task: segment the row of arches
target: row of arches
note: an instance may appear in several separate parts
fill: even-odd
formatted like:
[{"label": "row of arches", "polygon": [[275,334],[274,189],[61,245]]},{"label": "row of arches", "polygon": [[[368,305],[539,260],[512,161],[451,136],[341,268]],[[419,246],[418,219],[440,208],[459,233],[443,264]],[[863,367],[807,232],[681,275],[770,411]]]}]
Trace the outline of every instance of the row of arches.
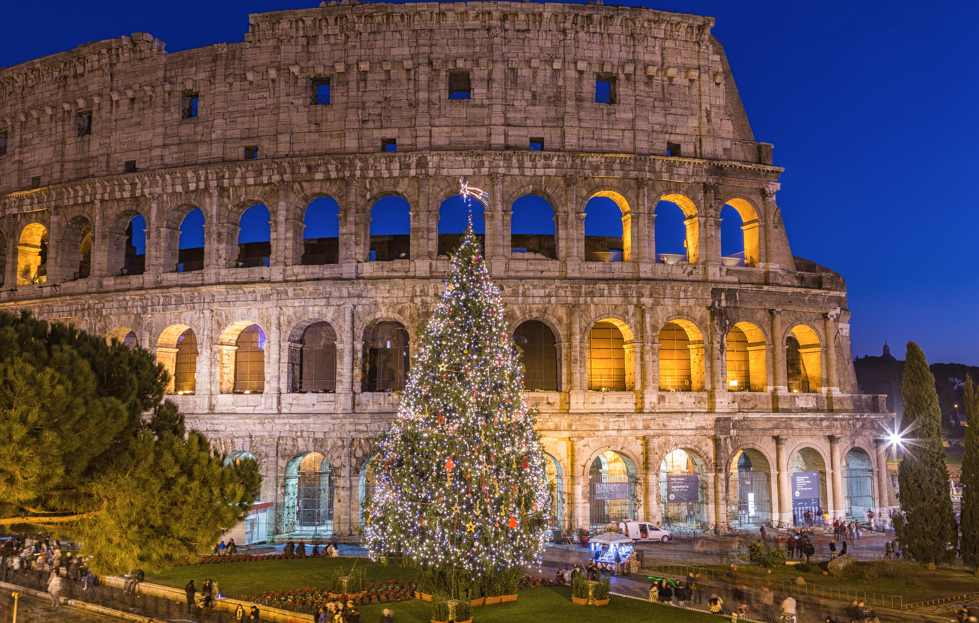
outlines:
[{"label": "row of arches", "polygon": [[[137,275],[147,271],[147,220],[136,211],[126,211],[111,222],[103,241],[93,237],[92,223],[86,216],[76,215],[63,225],[57,241],[60,281],[88,278],[93,272],[93,245],[105,244],[106,275]],[[623,195],[614,191],[596,191],[586,203],[583,222],[584,262],[629,262],[633,257],[633,210]],[[700,262],[700,216],[694,202],[684,195],[664,195],[653,209],[656,261],[668,264]],[[509,206],[511,257],[557,259],[562,242],[553,205],[541,195],[524,195]],[[204,269],[207,237],[204,211],[192,205],[183,205],[166,216],[162,227],[159,266],[161,272],[190,272]],[[412,208],[404,197],[393,195],[380,198],[371,206],[367,220],[367,247],[365,261],[411,259]],[[298,230],[301,234],[301,248],[294,260],[306,266],[340,263],[340,206],[334,198],[321,196],[313,198],[303,211]],[[741,198],[729,201],[720,211],[720,251],[724,265],[754,266],[760,259],[757,212],[751,203]],[[246,268],[272,265],[273,220],[266,204],[247,205],[237,218],[229,239],[237,247],[227,258],[228,267]],[[53,272],[48,264],[48,250],[52,243],[47,226],[31,222],[21,230],[15,246],[18,285],[44,283]],[[437,236],[437,255],[446,255],[459,244],[471,211],[474,230],[481,237],[485,235],[484,206],[453,195],[441,203],[434,229]],[[7,240],[0,240],[6,250]]]},{"label": "row of arches", "polygon": [[[303,321],[288,334],[286,355],[287,386],[290,393],[331,393],[337,391],[338,367],[338,334],[329,321]],[[595,322],[587,334],[587,390],[592,391],[630,391],[636,388],[636,350],[634,333],[627,324],[613,317]],[[410,359],[409,334],[400,322],[382,319],[367,326],[362,337],[361,392],[388,392],[404,390]],[[221,393],[262,393],[265,389],[267,336],[259,324],[247,320],[234,323],[222,331],[218,346]],[[705,342],[700,328],[690,320],[676,319],[666,323],[657,335],[659,391],[703,391],[705,387]],[[727,391],[765,392],[769,390],[768,346],[764,333],[753,323],[740,322],[731,327],[725,338]],[[561,344],[549,324],[538,320],[525,320],[513,330],[514,343],[521,353],[525,369],[524,386],[529,391],[562,391]],[[201,352],[196,333],[187,325],[172,325],[162,332],[156,343],[157,359],[171,372],[171,393],[194,394],[197,388],[197,362]],[[816,393],[821,391],[821,351],[819,337],[811,327],[802,324],[791,327],[783,344],[788,388],[793,393]],[[136,333],[127,327],[118,327],[107,334],[133,348],[139,344]]]}]

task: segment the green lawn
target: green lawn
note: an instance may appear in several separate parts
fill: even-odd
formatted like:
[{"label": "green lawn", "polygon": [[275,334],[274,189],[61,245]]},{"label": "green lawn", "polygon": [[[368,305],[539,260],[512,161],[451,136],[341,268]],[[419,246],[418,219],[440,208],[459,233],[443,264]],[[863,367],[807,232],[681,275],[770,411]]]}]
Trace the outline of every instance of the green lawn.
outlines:
[{"label": "green lawn", "polygon": [[[641,622],[658,621],[673,623],[717,623],[720,619],[712,615],[670,606],[655,604],[613,595],[609,604],[602,607],[574,605],[571,601],[571,587],[549,587],[520,590],[517,602],[478,607],[474,608],[474,621],[481,623],[512,623],[516,621],[529,621],[535,623],[570,623],[629,621]],[[431,619],[431,603],[414,600],[407,602],[366,606],[361,608],[362,621],[379,621],[384,608],[392,610],[398,623],[429,623]]]},{"label": "green lawn", "polygon": [[[915,565],[911,567],[913,575],[905,579],[889,579],[881,576],[871,583],[864,582],[862,570],[872,563],[858,563],[848,569],[840,579],[824,574],[817,564],[812,564],[810,572],[802,572],[792,566],[781,566],[773,568],[771,572],[759,566],[738,565],[738,572],[745,583],[772,581],[792,581],[799,577],[803,578],[812,590],[814,585],[826,589],[860,590],[872,593],[902,596],[905,604],[948,596],[955,596],[979,591],[979,578],[967,572],[953,569],[939,569],[930,572],[923,566]],[[727,566],[718,565],[708,567],[722,574],[728,571]]]},{"label": "green lawn", "polygon": [[957,465],[961,466],[963,461],[964,451],[963,447],[952,448],[946,447],[946,463],[950,465]]},{"label": "green lawn", "polygon": [[197,565],[176,567],[148,575],[147,580],[183,587],[192,578],[199,588],[206,577],[215,580],[222,594],[229,595],[252,595],[269,591],[328,585],[336,568],[348,571],[356,564],[358,569],[366,567],[366,579],[368,583],[380,582],[401,578],[412,579],[416,576],[414,570],[402,568],[399,563],[393,562],[384,567],[365,558],[334,558],[320,557],[316,558]]}]

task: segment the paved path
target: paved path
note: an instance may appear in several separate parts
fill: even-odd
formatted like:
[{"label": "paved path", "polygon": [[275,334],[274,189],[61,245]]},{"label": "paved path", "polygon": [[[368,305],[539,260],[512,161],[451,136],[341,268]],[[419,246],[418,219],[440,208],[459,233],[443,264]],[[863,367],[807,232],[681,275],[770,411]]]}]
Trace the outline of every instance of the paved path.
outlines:
[{"label": "paved path", "polygon": [[[20,598],[18,606],[18,623],[117,623],[126,619],[107,616],[82,609],[62,605],[58,608],[53,608],[49,599],[41,599],[25,595]],[[0,616],[0,620],[9,621]]]}]

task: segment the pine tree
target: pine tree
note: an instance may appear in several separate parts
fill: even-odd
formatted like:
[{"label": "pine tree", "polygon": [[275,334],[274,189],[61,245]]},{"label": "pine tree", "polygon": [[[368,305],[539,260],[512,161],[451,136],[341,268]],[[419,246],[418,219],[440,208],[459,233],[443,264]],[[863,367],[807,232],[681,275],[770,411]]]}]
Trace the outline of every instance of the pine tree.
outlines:
[{"label": "pine tree", "polygon": [[911,557],[933,569],[936,563],[946,561],[954,556],[957,534],[942,436],[941,416],[934,378],[930,371],[924,354],[916,343],[909,341],[902,385],[904,405],[902,429],[907,431],[912,440],[905,449],[904,456],[899,467],[900,501],[905,517],[899,536],[902,544]]},{"label": "pine tree", "polygon": [[158,568],[211,548],[222,533],[241,521],[258,493],[260,480],[254,460],[227,465],[198,432],[185,433],[184,419],[172,402],[161,403],[168,375],[149,352],[114,343],[66,325],[0,312],[0,528],[15,532],[45,533],[84,542],[83,554],[92,555],[98,573]]},{"label": "pine tree", "polygon": [[535,426],[535,411],[527,409],[523,395],[523,366],[506,326],[505,311],[498,288],[491,283],[471,223],[452,262],[452,272],[441,298],[422,333],[393,428],[380,440],[376,489],[364,512],[365,541],[373,558],[400,551],[427,577],[435,577],[435,589],[456,595],[458,583],[515,570],[540,554],[550,509],[544,453]]},{"label": "pine tree", "polygon": [[963,491],[961,506],[961,530],[962,534],[961,549],[963,560],[979,574],[979,392],[974,389],[971,375],[967,375],[964,389],[967,424],[965,439],[965,450],[960,481]]}]

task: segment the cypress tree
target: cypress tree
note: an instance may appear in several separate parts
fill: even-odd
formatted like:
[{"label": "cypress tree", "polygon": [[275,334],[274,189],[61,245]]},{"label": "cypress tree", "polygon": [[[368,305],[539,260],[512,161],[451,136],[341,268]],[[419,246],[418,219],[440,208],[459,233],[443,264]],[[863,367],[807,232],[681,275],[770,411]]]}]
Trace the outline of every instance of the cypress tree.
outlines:
[{"label": "cypress tree", "polygon": [[906,448],[899,468],[900,500],[906,518],[900,524],[900,539],[902,546],[912,558],[934,569],[936,563],[947,561],[954,557],[957,534],[942,436],[941,416],[934,378],[928,366],[924,353],[916,343],[908,342],[902,387],[904,406],[902,428],[912,438]]},{"label": "cypress tree", "polygon": [[967,420],[967,427],[965,439],[965,450],[962,467],[961,482],[963,493],[961,505],[961,529],[962,533],[961,550],[964,562],[975,569],[979,575],[979,392],[974,390],[971,375],[967,375],[964,391]]}]

